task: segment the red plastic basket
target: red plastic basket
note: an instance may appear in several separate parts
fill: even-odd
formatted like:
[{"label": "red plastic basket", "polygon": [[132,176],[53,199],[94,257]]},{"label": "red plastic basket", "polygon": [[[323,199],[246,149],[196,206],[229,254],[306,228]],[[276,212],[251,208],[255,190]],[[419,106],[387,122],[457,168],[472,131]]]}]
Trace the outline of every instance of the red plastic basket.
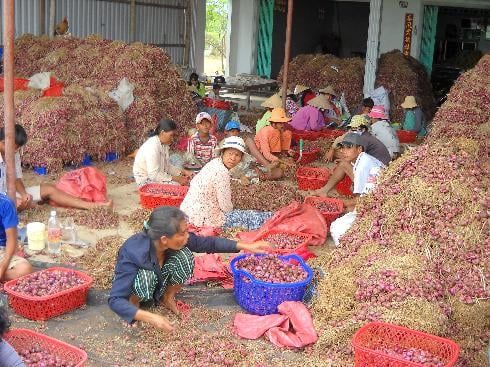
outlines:
[{"label": "red plastic basket", "polygon": [[[304,165],[308,164],[316,160],[320,152],[320,150],[316,148],[309,151],[307,151],[303,150],[302,157],[299,163],[299,164]],[[299,157],[299,151],[295,149],[295,152],[292,159],[297,160]]]},{"label": "red plastic basket", "polygon": [[[189,188],[188,186],[173,185],[165,184],[149,184],[139,187],[140,203],[143,208],[152,209],[161,206],[180,206]],[[155,193],[160,192],[162,193]]]},{"label": "red plastic basket", "polygon": [[203,98],[203,104],[207,107],[209,107],[224,110],[231,110],[233,105],[229,102],[221,100],[218,100],[206,97],[207,98]]},{"label": "red plastic basket", "polygon": [[75,367],[83,367],[88,359],[86,352],[76,347],[59,340],[50,337],[33,331],[28,329],[12,329],[5,334],[4,338],[17,352],[37,346],[39,346],[43,351],[47,351],[55,356],[60,358],[65,361],[74,364]]},{"label": "red plastic basket", "polygon": [[306,234],[301,232],[291,231],[284,231],[271,229],[263,234],[259,239],[267,241],[267,238],[271,235],[279,234],[283,234],[300,238],[303,241],[293,249],[285,249],[275,248],[268,252],[279,254],[289,254],[294,252],[297,250],[307,247],[313,236],[310,234]]},{"label": "red plastic basket", "polygon": [[78,271],[61,267],[53,267],[41,271],[56,271],[75,272],[77,276],[85,281],[85,283],[63,291],[51,295],[43,296],[30,296],[17,292],[12,289],[19,280],[31,276],[29,275],[16,279],[10,281],[5,284],[4,288],[8,295],[8,300],[10,305],[16,313],[26,318],[33,320],[38,320],[43,321],[81,307],[86,303],[88,292],[93,282],[92,278],[86,274]]},{"label": "red plastic basket", "polygon": [[319,189],[327,183],[330,173],[327,169],[310,167],[299,167],[296,172],[296,176],[298,184],[298,188],[301,190],[312,190]]},{"label": "red plastic basket", "polygon": [[352,183],[353,183],[351,179],[348,175],[344,175],[346,176],[336,185],[336,189],[339,194],[347,196],[352,196],[353,194],[352,189],[351,191]]},{"label": "red plastic basket", "polygon": [[313,141],[317,140],[320,136],[320,133],[315,131],[296,130],[292,130],[292,139],[297,142],[301,139],[306,140]]},{"label": "red plastic basket", "polygon": [[441,359],[445,367],[450,367],[454,366],[458,358],[460,349],[458,345],[451,340],[439,337],[392,324],[377,322],[373,322],[365,325],[358,330],[354,336],[352,342],[355,354],[355,367],[406,367],[425,366],[422,364],[409,361],[394,356],[388,355],[380,350],[385,348],[389,349],[400,348],[415,348],[426,351]]},{"label": "red plastic basket", "polygon": [[321,130],[319,133],[320,138],[327,138],[334,139],[346,133],[346,131],[345,130],[333,129],[328,129],[324,130]]},{"label": "red plastic basket", "polygon": [[[310,196],[305,198],[304,203],[309,204],[317,208],[325,219],[328,227],[330,227],[330,224],[340,216],[343,211],[344,207],[343,201],[335,198],[321,197]],[[336,211],[327,211],[321,210],[316,206],[321,203],[327,203],[332,205],[336,207]]]},{"label": "red plastic basket", "polygon": [[400,143],[411,143],[415,142],[417,137],[417,133],[412,131],[402,130],[396,130],[397,135]]}]

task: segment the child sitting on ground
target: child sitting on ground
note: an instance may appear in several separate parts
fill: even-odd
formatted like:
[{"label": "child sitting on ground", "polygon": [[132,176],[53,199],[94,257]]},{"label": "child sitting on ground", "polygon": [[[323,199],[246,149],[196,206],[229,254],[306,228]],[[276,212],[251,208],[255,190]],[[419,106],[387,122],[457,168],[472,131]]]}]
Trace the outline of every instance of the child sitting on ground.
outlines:
[{"label": "child sitting on ground", "polygon": [[197,132],[188,140],[187,152],[191,155],[202,165],[204,165],[210,161],[214,157],[213,153],[218,144],[217,138],[213,135],[210,134],[210,131],[212,123],[212,118],[207,112],[200,112],[196,118],[196,126]]}]

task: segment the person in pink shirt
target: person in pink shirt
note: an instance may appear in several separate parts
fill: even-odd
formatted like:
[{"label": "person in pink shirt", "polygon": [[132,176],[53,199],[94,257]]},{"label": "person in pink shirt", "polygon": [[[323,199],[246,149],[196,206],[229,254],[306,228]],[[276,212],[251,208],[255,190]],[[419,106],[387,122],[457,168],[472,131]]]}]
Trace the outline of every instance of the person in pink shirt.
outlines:
[{"label": "person in pink shirt", "polygon": [[297,130],[318,131],[325,127],[324,115],[322,111],[330,107],[330,103],[325,96],[320,95],[309,101],[307,105],[299,109],[299,111],[294,115],[290,124],[293,128]]}]

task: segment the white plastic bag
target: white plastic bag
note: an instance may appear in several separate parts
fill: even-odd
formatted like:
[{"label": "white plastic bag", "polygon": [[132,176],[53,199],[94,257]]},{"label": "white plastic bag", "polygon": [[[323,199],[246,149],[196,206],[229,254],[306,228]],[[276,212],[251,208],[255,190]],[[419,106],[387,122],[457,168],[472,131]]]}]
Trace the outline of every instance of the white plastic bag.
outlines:
[{"label": "white plastic bag", "polygon": [[50,87],[50,79],[51,73],[49,72],[41,72],[35,74],[29,78],[29,80],[28,87],[42,90],[46,89]]},{"label": "white plastic bag", "polygon": [[123,78],[119,83],[118,88],[108,93],[109,96],[117,102],[122,111],[124,111],[131,105],[134,100],[133,92],[134,90],[134,85],[129,82],[127,78]]},{"label": "white plastic bag", "polygon": [[330,233],[333,240],[334,240],[335,246],[339,246],[339,242],[342,236],[350,229],[354,222],[356,218],[356,212],[352,211],[338,218],[330,224]]},{"label": "white plastic bag", "polygon": [[374,100],[374,105],[380,105],[384,106],[385,110],[386,113],[389,114],[390,108],[390,106],[389,91],[387,90],[382,86],[377,88],[370,93],[370,97]]}]

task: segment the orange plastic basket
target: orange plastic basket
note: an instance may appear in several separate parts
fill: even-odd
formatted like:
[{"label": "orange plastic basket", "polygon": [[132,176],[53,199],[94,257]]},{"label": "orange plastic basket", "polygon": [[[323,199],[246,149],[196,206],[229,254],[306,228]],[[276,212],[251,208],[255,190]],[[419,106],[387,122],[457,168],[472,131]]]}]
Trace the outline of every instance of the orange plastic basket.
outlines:
[{"label": "orange plastic basket", "polygon": [[55,356],[58,357],[64,361],[72,364],[76,367],[83,367],[88,359],[86,352],[76,347],[59,340],[50,337],[33,331],[28,329],[12,329],[4,335],[4,339],[18,352],[38,346],[44,351],[46,351]]},{"label": "orange plastic basket", "polygon": [[16,313],[26,318],[33,320],[47,320],[51,318],[68,312],[83,306],[86,302],[89,290],[93,282],[92,278],[83,272],[78,271],[61,267],[54,267],[42,270],[46,272],[55,271],[73,272],[86,283],[74,287],[51,295],[41,296],[31,296],[20,293],[12,289],[20,279],[28,278],[31,274],[10,281],[5,284],[4,288],[8,295],[9,304]]},{"label": "orange plastic basket", "polygon": [[389,355],[384,351],[388,350],[407,349],[415,348],[431,354],[442,362],[444,367],[450,367],[454,366],[458,358],[460,350],[459,346],[451,340],[392,324],[377,322],[371,322],[360,328],[353,337],[352,344],[354,348],[355,358],[355,367],[422,367],[426,365],[410,361],[394,355]]},{"label": "orange plastic basket", "polygon": [[327,183],[330,173],[327,169],[310,167],[299,167],[296,172],[296,176],[298,184],[298,188],[301,190],[312,190],[319,189]]},{"label": "orange plastic basket", "polygon": [[139,188],[140,203],[143,208],[152,209],[161,206],[180,206],[189,188],[188,186],[173,185],[167,184],[148,184]]},{"label": "orange plastic basket", "polygon": [[402,130],[396,130],[397,135],[400,143],[413,143],[415,142],[417,137],[417,133],[412,131]]},{"label": "orange plastic basket", "polygon": [[352,189],[351,191],[352,183],[353,183],[351,179],[348,175],[344,175],[346,176],[336,185],[336,191],[340,194],[346,196],[352,196],[353,194]]},{"label": "orange plastic basket", "polygon": [[[307,151],[303,150],[302,157],[299,163],[301,165],[305,165],[310,163],[316,160],[320,152],[320,150],[316,148],[309,151]],[[299,157],[299,150],[295,150],[295,152],[292,158],[296,161]]]},{"label": "orange plastic basket", "polygon": [[[335,198],[321,197],[310,196],[305,198],[304,203],[309,204],[317,208],[325,219],[328,227],[330,227],[330,224],[340,216],[343,211],[344,207],[343,201]],[[329,205],[336,210],[330,211],[321,208],[323,203]]]},{"label": "orange plastic basket", "polygon": [[289,249],[275,248],[268,252],[279,254],[289,254],[294,252],[300,249],[307,247],[312,238],[312,235],[294,231],[284,231],[271,229],[263,234],[259,239],[262,240],[267,241],[274,245],[274,235],[284,235],[288,237],[292,237],[297,239],[302,242],[293,248]]}]

